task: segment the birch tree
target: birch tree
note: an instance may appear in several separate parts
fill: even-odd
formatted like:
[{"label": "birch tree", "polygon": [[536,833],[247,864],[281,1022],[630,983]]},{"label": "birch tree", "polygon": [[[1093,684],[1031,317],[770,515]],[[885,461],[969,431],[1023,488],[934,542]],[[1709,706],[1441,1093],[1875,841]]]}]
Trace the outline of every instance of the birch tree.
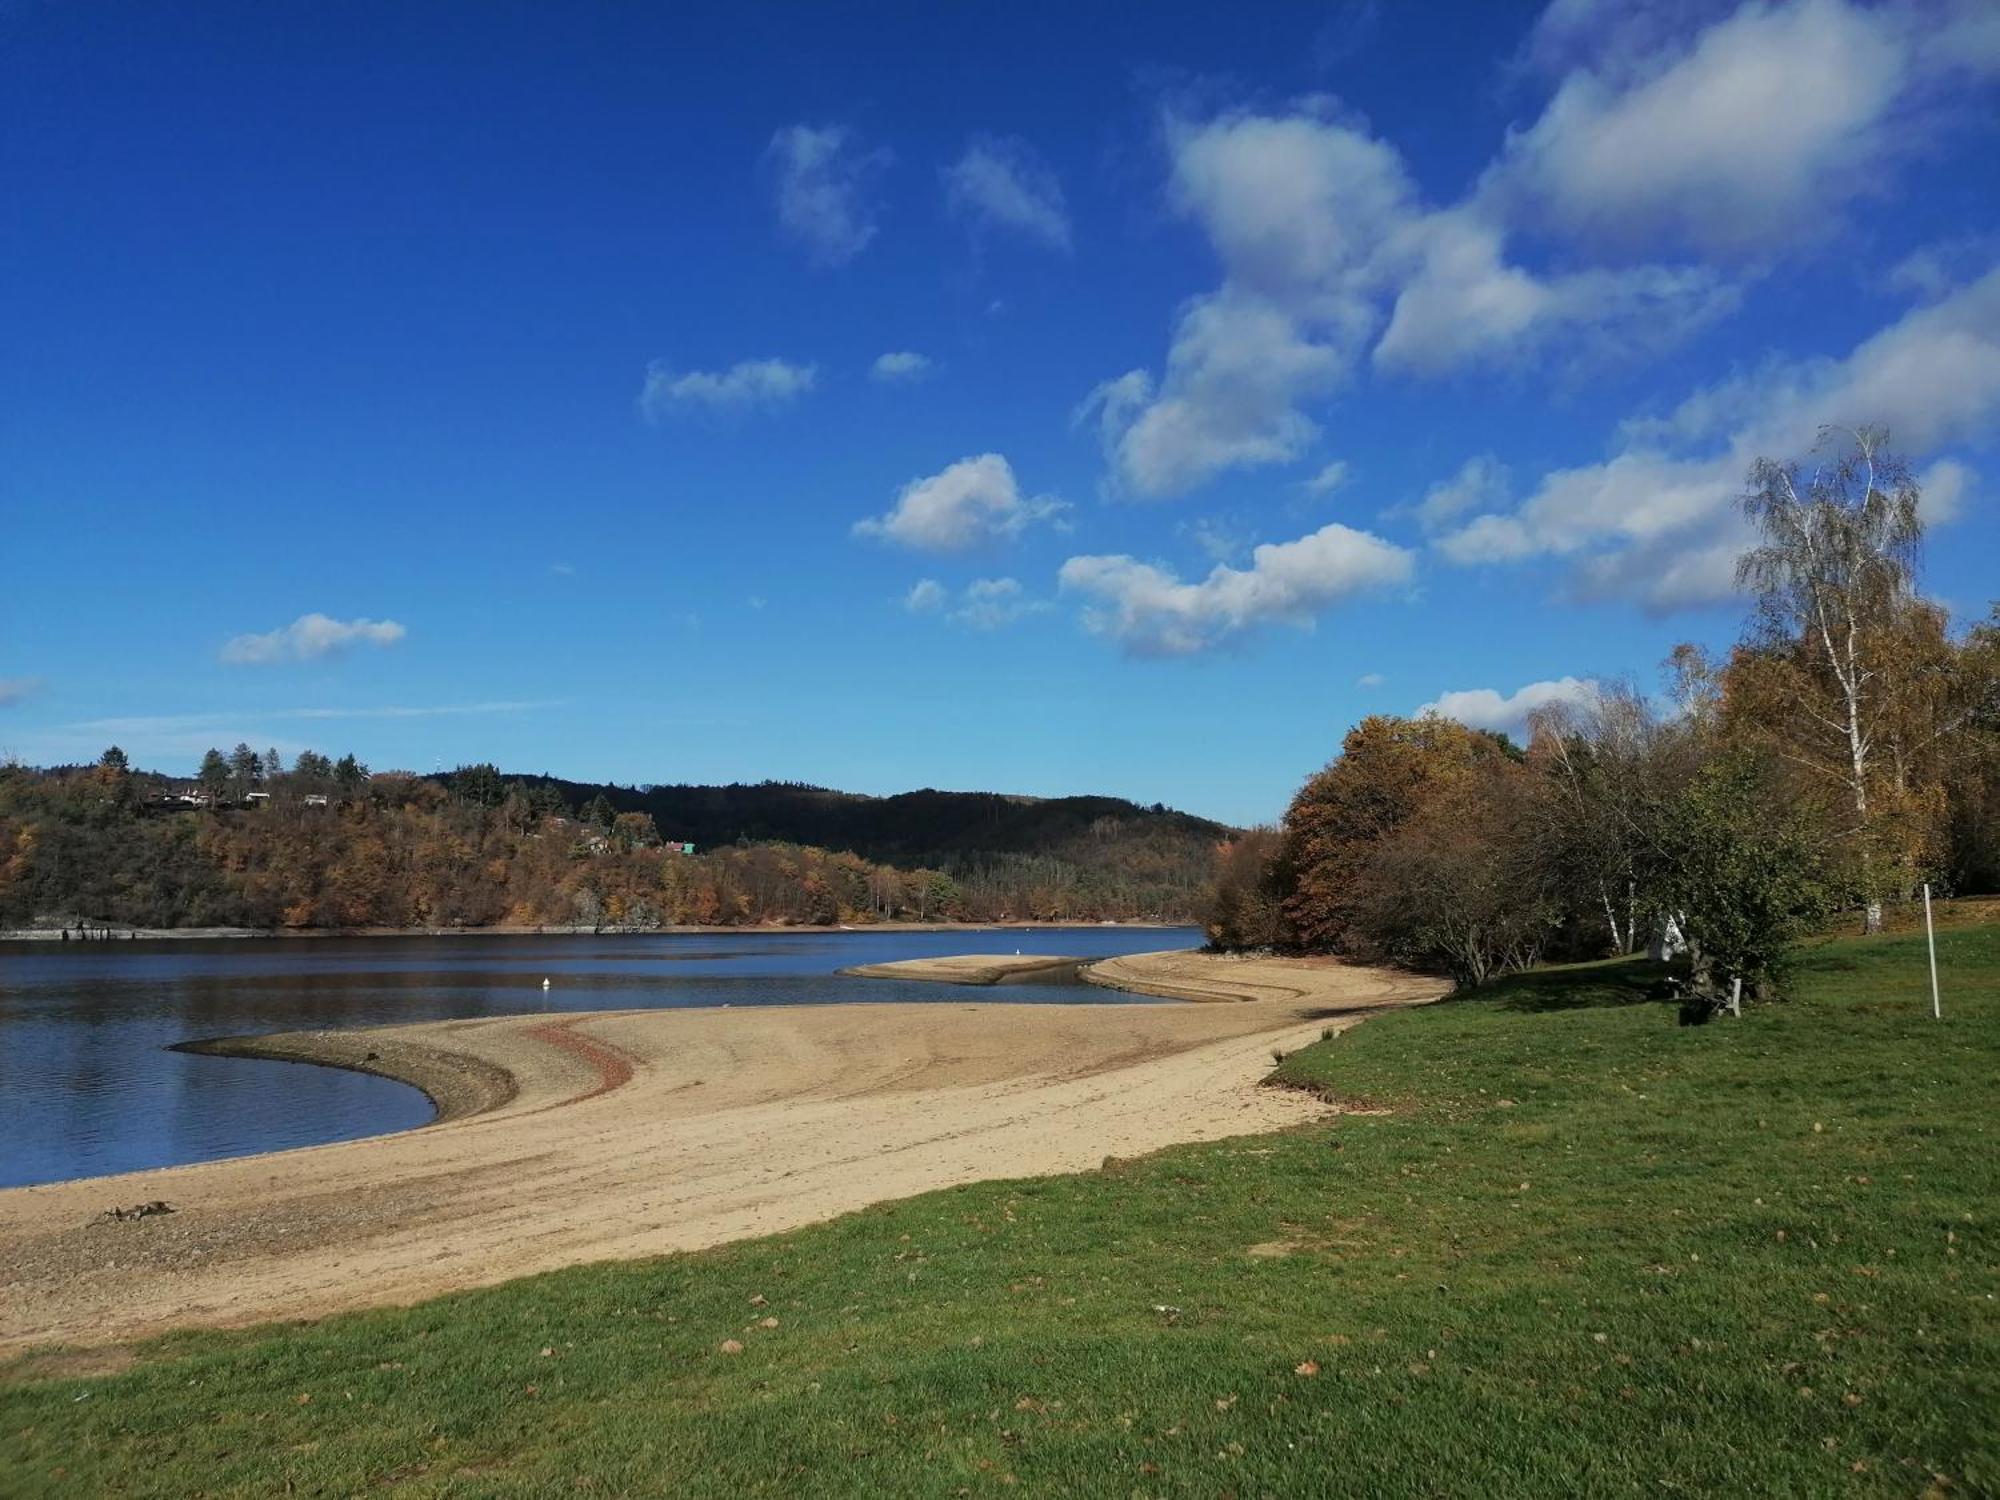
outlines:
[{"label": "birch tree", "polygon": [[1896,676],[1891,658],[1898,620],[1912,604],[1915,567],[1922,536],[1918,490],[1906,464],[1889,452],[1881,430],[1862,428],[1844,432],[1837,456],[1807,472],[1798,464],[1759,459],[1751,471],[1742,509],[1763,540],[1738,561],[1737,581],[1757,595],[1760,643],[1784,679],[1780,695],[1791,711],[1770,721],[1772,746],[1788,762],[1833,784],[1850,814],[1847,836],[1865,906],[1865,931],[1880,930],[1884,872],[1880,740],[1895,716]]}]

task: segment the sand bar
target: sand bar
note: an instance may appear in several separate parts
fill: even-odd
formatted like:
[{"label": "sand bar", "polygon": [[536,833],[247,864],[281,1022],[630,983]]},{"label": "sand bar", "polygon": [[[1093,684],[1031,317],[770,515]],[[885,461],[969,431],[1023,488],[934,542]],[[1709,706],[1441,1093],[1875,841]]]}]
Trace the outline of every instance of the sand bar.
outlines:
[{"label": "sand bar", "polygon": [[[631,1011],[493,1018],[264,1039],[269,1055],[322,1056],[404,1076],[442,1101],[446,1119],[417,1130],[324,1147],[0,1192],[0,1353],[54,1343],[96,1346],[190,1326],[230,1326],[409,1301],[581,1262],[659,1254],[794,1228],[874,1203],[969,1181],[1080,1170],[1171,1144],[1278,1128],[1318,1117],[1327,1106],[1295,1092],[1259,1088],[1275,1048],[1288,1049],[1381,1009],[1435,998],[1438,980],[1318,961],[1234,960],[1173,953],[1112,960],[1118,982],[1254,1002],[1194,1005],[941,1003]],[[107,1208],[165,1200],[176,1212],[121,1222],[102,1217]]]},{"label": "sand bar", "polygon": [[974,986],[1027,982],[1048,982],[1054,979],[1071,977],[1089,960],[1073,957],[1042,955],[1016,955],[976,954],[921,958],[852,966],[836,970],[839,976],[938,982]]}]

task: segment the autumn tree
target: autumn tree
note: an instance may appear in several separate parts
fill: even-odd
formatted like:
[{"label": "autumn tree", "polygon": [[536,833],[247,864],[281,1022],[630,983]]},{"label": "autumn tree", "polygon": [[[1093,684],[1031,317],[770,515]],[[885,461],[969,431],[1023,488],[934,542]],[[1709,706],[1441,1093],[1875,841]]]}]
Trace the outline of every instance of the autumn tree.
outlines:
[{"label": "autumn tree", "polygon": [[1311,950],[1337,950],[1343,946],[1353,922],[1351,898],[1357,875],[1375,845],[1413,814],[1452,777],[1515,753],[1504,739],[1434,715],[1413,719],[1376,715],[1363,720],[1344,738],[1341,755],[1303,785],[1284,816],[1281,865],[1286,883],[1282,907],[1298,943]]},{"label": "autumn tree", "polygon": [[1462,986],[1473,989],[1496,975],[1536,963],[1563,916],[1559,873],[1538,842],[1531,812],[1535,771],[1505,758],[1487,757],[1438,780],[1425,800],[1368,849],[1344,901],[1352,917],[1347,946],[1362,956],[1445,970]]},{"label": "autumn tree", "polygon": [[1882,899],[1898,870],[1913,864],[1911,823],[1886,752],[1922,673],[1911,656],[1915,569],[1923,533],[1918,488],[1906,463],[1887,450],[1885,433],[1863,428],[1836,434],[1842,446],[1808,474],[1799,464],[1760,459],[1752,468],[1742,508],[1762,539],[1738,563],[1738,582],[1756,593],[1758,624],[1731,688],[1748,701],[1738,719],[1785,761],[1836,791],[1869,933],[1881,929]]},{"label": "autumn tree", "polygon": [[1256,827],[1225,844],[1219,852],[1215,883],[1203,924],[1210,946],[1226,951],[1293,947],[1292,931],[1283,906],[1289,883],[1282,860],[1283,838],[1276,828]]}]

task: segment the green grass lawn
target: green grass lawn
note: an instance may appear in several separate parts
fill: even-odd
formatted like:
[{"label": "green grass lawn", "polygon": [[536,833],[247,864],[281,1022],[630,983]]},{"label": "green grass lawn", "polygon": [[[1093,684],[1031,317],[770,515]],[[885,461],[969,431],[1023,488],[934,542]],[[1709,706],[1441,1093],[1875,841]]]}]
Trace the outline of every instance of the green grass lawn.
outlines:
[{"label": "green grass lawn", "polygon": [[0,1491],[25,1495],[902,1495],[1471,1496],[2000,1494],[2000,1279],[1992,1218],[2000,1205],[2000,924],[1945,932],[1946,1021],[1930,1020],[1921,937],[1826,943],[1807,955],[1794,1002],[1683,1030],[1635,963],[1538,971],[1463,999],[1383,1018],[1285,1060],[1280,1078],[1384,1111],[1282,1134],[1174,1150],[1084,1176],[953,1189],[720,1251],[557,1273],[405,1310],[154,1343],[123,1373],[91,1379],[16,1378],[0,1388]]}]

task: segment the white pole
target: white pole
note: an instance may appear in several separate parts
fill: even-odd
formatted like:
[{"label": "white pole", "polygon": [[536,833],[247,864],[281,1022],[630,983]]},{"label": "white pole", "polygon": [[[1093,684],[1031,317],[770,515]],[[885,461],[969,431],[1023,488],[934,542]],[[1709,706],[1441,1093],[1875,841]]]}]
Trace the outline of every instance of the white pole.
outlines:
[{"label": "white pole", "polygon": [[1739,975],[1732,980],[1732,996],[1731,1003],[1732,1015],[1740,1020],[1741,1012],[1741,991],[1742,983]]},{"label": "white pole", "polygon": [[1933,1017],[1941,1020],[1941,1004],[1937,973],[1934,930],[1932,917],[1930,887],[1926,882],[1924,888],[1924,899],[1931,985],[1933,996]]}]

